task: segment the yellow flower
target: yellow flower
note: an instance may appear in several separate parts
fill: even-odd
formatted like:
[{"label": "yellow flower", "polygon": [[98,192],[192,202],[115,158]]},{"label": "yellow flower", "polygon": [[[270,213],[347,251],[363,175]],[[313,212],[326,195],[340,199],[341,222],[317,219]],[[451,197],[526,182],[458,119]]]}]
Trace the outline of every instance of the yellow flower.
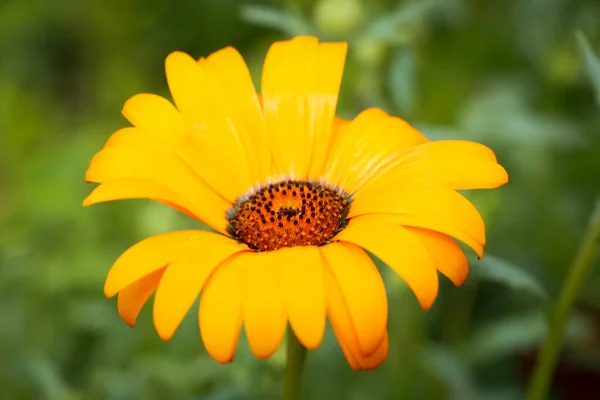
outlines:
[{"label": "yellow flower", "polygon": [[507,182],[507,174],[488,147],[467,141],[430,141],[404,121],[377,109],[367,109],[350,122],[334,116],[347,48],[346,43],[321,43],[309,36],[272,44],[263,67],[261,95],[257,94],[244,61],[235,49],[228,47],[198,61],[178,51],[166,58],[166,77],[176,106],[154,94],[139,94],[126,101],[122,113],[134,125],[115,132],[91,162],[85,179],[101,184],[84,200],[84,205],[126,198],[148,198],[161,202],[211,226],[215,232],[197,230],[165,233],[145,240],[128,249],[110,269],[104,291],[108,298],[118,294],[118,310],[123,319],[132,326],[145,302],[155,292],[153,319],[160,338],[169,340],[199,295],[199,323],[201,336],[208,353],[221,364],[232,361],[243,324],[253,355],[262,359],[271,356],[280,345],[288,322],[303,346],[313,350],[320,345],[328,316],[348,363],[355,369],[375,369],[387,357],[387,299],[381,276],[365,249],[388,264],[411,288],[423,309],[430,308],[438,292],[438,270],[458,286],[465,280],[468,270],[467,259],[452,237],[466,243],[481,257],[485,242],[484,223],[474,206],[455,190],[497,187]]}]

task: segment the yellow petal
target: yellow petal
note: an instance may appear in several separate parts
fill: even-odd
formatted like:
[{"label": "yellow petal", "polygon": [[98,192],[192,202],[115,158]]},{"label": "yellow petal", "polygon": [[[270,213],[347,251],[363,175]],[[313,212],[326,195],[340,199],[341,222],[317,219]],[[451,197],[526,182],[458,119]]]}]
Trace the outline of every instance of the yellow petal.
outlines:
[{"label": "yellow petal", "polygon": [[438,277],[435,267],[424,246],[405,228],[394,223],[382,216],[376,215],[365,215],[351,219],[347,227],[336,236],[337,240],[346,241],[360,246],[374,254],[394,270],[408,285],[414,293],[423,309],[429,309],[437,296],[438,288]]},{"label": "yellow petal", "polygon": [[141,129],[146,136],[164,143],[172,147],[177,147],[184,141],[191,131],[191,126],[168,100],[160,96],[153,94],[143,93],[131,97],[123,106],[122,113],[133,125]]},{"label": "yellow petal", "polygon": [[376,350],[386,330],[388,310],[386,294],[382,278],[372,260],[361,248],[350,243],[338,242],[321,247],[321,251],[327,260],[327,264],[339,286],[352,320],[361,354],[370,355]]},{"label": "yellow petal", "polygon": [[463,284],[467,277],[469,269],[468,261],[464,253],[458,244],[453,239],[446,235],[435,231],[413,227],[406,227],[421,243],[427,250],[437,270],[438,270],[452,281],[454,285],[459,286]]},{"label": "yellow petal", "polygon": [[316,58],[316,80],[313,90],[318,96],[311,95],[308,100],[312,124],[309,124],[309,131],[313,139],[308,177],[312,179],[321,178],[325,164],[329,146],[334,129],[335,112],[342,79],[347,47],[347,43],[320,43]]},{"label": "yellow petal", "polygon": [[[191,140],[188,135],[183,140],[178,140],[175,135],[168,134],[163,136],[151,133],[151,132],[140,127],[129,127],[120,129],[111,135],[104,146],[105,149],[113,146],[142,147],[158,148],[160,152],[167,153],[169,157],[177,159],[179,164],[184,165],[196,174],[196,177],[201,181],[203,186],[209,187],[198,174],[198,166],[197,160],[202,158],[202,154],[193,146],[188,145]],[[169,202],[158,199],[155,199],[166,204]]]},{"label": "yellow petal", "polygon": [[278,250],[284,262],[280,265],[282,277],[282,287],[285,298],[285,305],[290,324],[297,338],[307,349],[315,349],[320,345],[325,331],[326,319],[324,287],[323,282],[323,273],[324,261],[317,247],[291,247]]},{"label": "yellow petal", "polygon": [[281,267],[287,260],[277,251],[258,252],[251,255],[246,266],[244,288],[243,314],[245,331],[248,339],[249,345],[256,358],[265,359],[269,357],[276,351],[284,337],[287,320],[284,306],[284,295],[282,291]]},{"label": "yellow petal", "polygon": [[[354,355],[354,354],[350,347],[346,338],[335,328],[333,328],[335,334],[341,349],[348,363],[354,371],[358,371],[362,370],[361,366],[358,361],[358,357]],[[332,322],[332,328],[334,325]]]},{"label": "yellow petal", "polygon": [[429,140],[404,121],[398,118],[390,116],[380,109],[368,109],[359,114],[341,133],[335,136],[335,140],[331,145],[325,170],[325,177],[328,182],[341,188],[348,193],[354,193],[364,184],[384,172],[393,161],[409,148]]},{"label": "yellow petal", "polygon": [[186,207],[188,206],[187,202],[176,193],[164,186],[148,179],[126,178],[122,178],[109,181],[96,187],[88,197],[83,202],[83,206],[88,206],[103,202],[125,199],[138,199],[142,198],[151,199],[167,204],[189,215],[193,215]]},{"label": "yellow petal", "polygon": [[483,246],[469,234],[459,227],[437,219],[425,216],[419,216],[403,214],[369,214],[372,215],[379,215],[405,227],[417,227],[439,232],[452,237],[466,244],[477,254],[480,259],[483,255]]},{"label": "yellow petal", "polygon": [[109,271],[106,280],[104,290],[106,296],[110,298],[120,291],[146,276],[168,265],[179,252],[183,249],[198,242],[220,240],[222,236],[211,232],[195,230],[186,230],[166,233],[154,236],[144,240],[134,245],[127,250],[118,258]]},{"label": "yellow petal", "polygon": [[339,117],[335,117],[332,127],[332,130],[330,144],[334,143],[338,140],[338,136],[343,134],[345,130],[350,123],[350,121],[343,119]]},{"label": "yellow petal", "polygon": [[231,362],[234,357],[242,325],[242,308],[244,271],[249,256],[254,254],[243,252],[235,255],[226,260],[216,269],[207,282],[201,296],[199,311],[199,324],[202,340],[207,351],[213,359],[222,364]]},{"label": "yellow petal", "polygon": [[264,120],[262,113],[262,106],[253,84],[251,75],[242,57],[236,49],[228,47],[211,54],[205,61],[201,59],[199,63],[205,65],[214,71],[220,81],[223,94],[228,96],[221,105],[226,109],[232,122],[244,143],[248,155],[253,165],[248,166],[252,171],[253,180],[258,184],[264,184],[272,173],[272,166]]},{"label": "yellow petal", "polygon": [[155,291],[164,272],[165,268],[161,268],[147,275],[119,292],[117,304],[118,304],[118,311],[123,320],[129,325],[133,327],[142,308],[148,299]]},{"label": "yellow petal", "polygon": [[109,181],[126,178],[140,178],[146,181],[150,180],[178,194],[180,198],[186,200],[183,206],[195,214],[203,221],[215,229],[224,232],[226,226],[225,213],[232,205],[219,196],[194,175],[190,170],[175,154],[156,147],[143,145],[135,146],[118,145],[105,148],[96,155],[91,162],[86,175],[86,181],[102,183]]},{"label": "yellow petal", "polygon": [[369,370],[373,370],[380,366],[387,357],[389,345],[389,338],[387,330],[381,342],[373,353],[367,356],[362,355],[353,349],[345,337],[339,333],[337,329],[333,328],[341,348],[349,364],[354,371]]},{"label": "yellow petal", "polygon": [[120,178],[111,180],[96,187],[88,197],[84,199],[83,204],[84,207],[99,203],[110,201],[126,199],[151,199],[166,205],[195,219],[201,219],[186,208],[191,205],[177,193],[164,186],[150,179],[134,178]]},{"label": "yellow petal", "polygon": [[[119,139],[128,143],[132,141],[134,136],[142,143],[152,140],[170,149],[179,156],[196,172],[212,184],[216,182],[216,189],[220,189],[219,184],[226,184],[213,175],[219,172],[210,166],[217,155],[226,159],[239,149],[238,136],[245,150],[244,155],[249,157],[244,169],[251,172],[255,184],[259,184],[259,166],[270,173],[270,159],[267,146],[259,139],[266,136],[261,111],[249,73],[241,57],[233,48],[227,48],[213,54],[206,60],[202,59],[198,66],[192,58],[183,53],[173,53],[167,65],[172,69],[171,74],[176,74],[179,67],[195,74],[200,73],[202,79],[193,81],[208,86],[198,93],[193,93],[191,87],[185,89],[193,101],[208,101],[217,111],[205,108],[195,112],[196,118],[186,120],[170,102],[160,96],[149,94],[136,95],[127,101],[122,112],[138,129],[137,133],[130,132],[127,136],[118,131],[109,143]],[[218,141],[234,141],[232,149],[228,149]],[[228,199],[233,202],[237,195],[247,191],[249,187],[240,188],[241,193],[232,194]],[[172,76],[173,85],[181,84],[181,81]],[[225,177],[227,181],[233,178]],[[205,118],[201,122],[198,118]]]},{"label": "yellow petal", "polygon": [[356,359],[360,367],[359,371],[360,370],[373,370],[380,366],[387,357],[389,346],[389,339],[388,332],[386,331],[382,340],[375,351],[372,354],[368,355],[355,354]]},{"label": "yellow petal", "polygon": [[[111,135],[105,144],[103,148],[107,148],[115,146],[125,146],[134,147],[138,146],[151,147],[157,147],[162,151],[172,152],[175,155],[180,158],[182,162],[187,163],[186,154],[182,149],[186,149],[187,143],[187,139],[178,142],[173,135],[165,135],[163,136],[154,134],[150,131],[140,127],[126,127],[118,130]],[[193,169],[193,164],[187,166]]]},{"label": "yellow petal", "polygon": [[111,135],[103,147],[105,148],[122,145],[129,146],[136,146],[140,144],[150,144],[155,145],[159,143],[150,135],[146,132],[139,128],[133,127],[126,127],[118,130]]},{"label": "yellow petal", "polygon": [[291,40],[279,42],[272,45],[267,54],[262,75],[262,102],[276,177],[291,177],[297,179],[318,178],[323,166],[332,128],[347,48],[347,43],[320,43],[313,37],[297,37]]},{"label": "yellow petal", "polygon": [[363,354],[356,332],[356,328],[346,301],[341,288],[338,282],[329,268],[327,268],[324,275],[325,283],[326,302],[327,314],[331,323],[332,327],[345,356],[352,368],[356,370],[369,369],[374,369],[384,361],[387,356],[387,332],[384,332],[380,341],[375,350],[370,354]]},{"label": "yellow petal", "polygon": [[335,332],[341,347],[345,354],[349,362],[353,368],[359,363],[354,354],[360,354],[361,350],[359,345],[355,326],[348,308],[348,306],[339,283],[333,274],[333,272],[330,268],[326,268],[324,275],[325,290],[326,298],[326,311],[332,326]]},{"label": "yellow petal", "polygon": [[372,370],[378,367],[387,357],[388,352],[389,348],[389,339],[388,332],[386,331],[382,340],[378,347],[371,355],[360,357],[358,358],[359,364],[361,364],[363,370]]},{"label": "yellow petal", "polygon": [[230,256],[247,249],[246,245],[241,245],[231,239],[220,236],[198,242],[182,250],[171,262],[164,273],[156,292],[153,311],[154,324],[159,335],[163,340],[169,340],[173,335],[190,308],[198,296],[207,279],[216,267]]},{"label": "yellow petal", "polygon": [[187,54],[180,52],[173,52],[166,58],[166,71],[168,83],[175,102],[178,108],[187,120],[191,122],[196,132],[189,139],[188,145],[198,153],[198,157],[188,159],[194,162],[194,168],[208,184],[229,201],[234,202],[238,197],[252,188],[254,184],[250,171],[256,172],[256,156],[252,149],[248,148],[251,144],[250,138],[245,139],[232,118],[231,102],[227,97],[224,89],[214,71],[203,63],[199,64]]},{"label": "yellow petal", "polygon": [[385,177],[386,181],[401,180],[416,176],[424,180],[440,183],[456,190],[471,189],[496,188],[508,182],[508,176],[506,170],[496,162],[496,158],[492,150],[479,143],[457,140],[446,140],[427,143],[410,149],[397,163],[389,175]]},{"label": "yellow petal", "polygon": [[[402,216],[403,224],[435,230],[456,237],[460,240],[464,240],[464,236],[469,237],[464,241],[479,253],[486,242],[484,222],[474,205],[459,193],[442,185],[408,180],[399,180],[385,184],[373,186],[366,189],[354,198],[349,213],[350,217],[366,214],[392,213]],[[449,233],[448,227],[453,230],[463,231],[462,237],[457,237],[455,233]]]}]

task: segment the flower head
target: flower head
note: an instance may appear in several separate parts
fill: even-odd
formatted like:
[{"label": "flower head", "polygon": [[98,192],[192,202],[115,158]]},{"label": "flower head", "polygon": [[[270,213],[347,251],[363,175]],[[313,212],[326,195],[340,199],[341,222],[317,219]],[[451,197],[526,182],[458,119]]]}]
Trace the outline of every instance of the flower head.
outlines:
[{"label": "flower head", "polygon": [[199,316],[200,333],[208,353],[221,364],[233,360],[242,325],[254,356],[267,359],[280,345],[288,322],[302,344],[312,350],[320,344],[328,317],[347,360],[354,369],[375,369],[387,355],[387,301],[383,281],[366,249],[388,264],[411,288],[423,309],[429,309],[438,293],[438,271],[460,286],[469,272],[466,257],[454,239],[464,242],[481,257],[485,241],[484,222],[473,205],[455,190],[497,187],[507,182],[507,174],[488,147],[467,141],[430,141],[406,122],[379,109],[368,109],[349,122],[334,116],[347,48],[346,43],[320,43],[310,36],[274,43],[268,51],[262,74],[261,94],[257,94],[242,56],[232,48],[225,48],[197,61],[178,51],[166,58],[166,75],[175,105],[153,94],[139,94],[126,101],[122,113],[134,125],[115,132],[91,162],[85,179],[99,184],[84,201],[84,205],[127,198],[147,198],[161,202],[210,226],[215,232],[198,230],[171,232],[152,237],[133,246],[117,259],[106,278],[105,295],[118,295],[118,313],[132,326],[145,302],[154,292],[153,319],[160,338],[169,340],[195,301],[200,297]]}]

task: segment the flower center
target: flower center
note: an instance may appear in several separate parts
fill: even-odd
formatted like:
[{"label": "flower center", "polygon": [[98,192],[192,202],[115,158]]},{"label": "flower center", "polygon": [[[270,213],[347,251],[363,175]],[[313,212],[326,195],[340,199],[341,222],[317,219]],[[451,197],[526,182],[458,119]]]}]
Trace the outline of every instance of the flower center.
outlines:
[{"label": "flower center", "polygon": [[316,182],[298,181],[292,181],[288,180],[272,184],[261,188],[256,192],[248,197],[241,197],[227,213],[227,219],[229,223],[227,230],[230,235],[257,251],[270,251],[285,247],[304,246],[320,246],[326,244],[339,232],[345,227],[350,203],[349,196],[338,190],[328,187]]}]

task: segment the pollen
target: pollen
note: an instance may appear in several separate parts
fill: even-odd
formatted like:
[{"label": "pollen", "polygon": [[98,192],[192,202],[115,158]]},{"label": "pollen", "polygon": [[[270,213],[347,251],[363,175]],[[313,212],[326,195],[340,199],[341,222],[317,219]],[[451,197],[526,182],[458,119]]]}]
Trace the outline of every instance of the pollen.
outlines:
[{"label": "pollen", "polygon": [[273,251],[284,247],[305,246],[319,246],[329,243],[333,237],[345,227],[350,203],[350,197],[339,190],[314,182],[289,180],[271,184],[261,188],[248,197],[241,198],[227,214],[228,226],[228,233],[251,248],[257,251]]}]

